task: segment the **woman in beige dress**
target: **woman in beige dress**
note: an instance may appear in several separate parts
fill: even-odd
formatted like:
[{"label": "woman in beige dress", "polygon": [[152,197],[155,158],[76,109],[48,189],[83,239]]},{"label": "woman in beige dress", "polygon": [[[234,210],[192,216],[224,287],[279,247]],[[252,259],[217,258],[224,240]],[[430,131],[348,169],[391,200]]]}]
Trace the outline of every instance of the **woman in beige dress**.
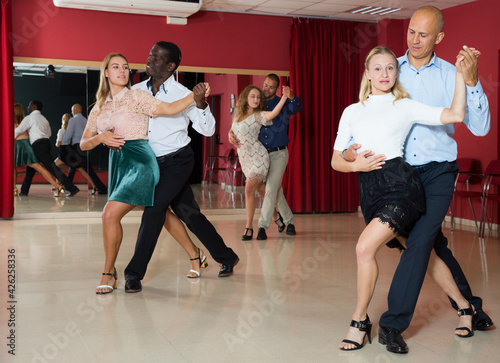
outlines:
[{"label": "woman in beige dress", "polygon": [[277,106],[271,111],[265,111],[266,107],[265,97],[263,95],[261,89],[252,85],[248,85],[242,92],[236,105],[233,120],[232,130],[241,143],[238,153],[243,172],[246,178],[245,193],[245,201],[247,218],[245,232],[241,239],[244,241],[253,239],[253,229],[252,225],[256,207],[255,198],[256,189],[262,197],[264,196],[265,184],[269,168],[269,155],[266,149],[258,139],[258,136],[262,125],[270,125],[273,118],[279,114],[289,95],[289,89],[283,88],[283,95]]}]

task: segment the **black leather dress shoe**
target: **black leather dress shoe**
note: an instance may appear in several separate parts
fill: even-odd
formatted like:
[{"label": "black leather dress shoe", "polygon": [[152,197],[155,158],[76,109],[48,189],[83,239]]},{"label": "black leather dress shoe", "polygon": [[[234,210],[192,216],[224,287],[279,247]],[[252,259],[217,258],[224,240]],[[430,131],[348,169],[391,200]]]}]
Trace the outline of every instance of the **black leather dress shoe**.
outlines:
[{"label": "black leather dress shoe", "polygon": [[226,277],[232,275],[234,267],[238,264],[239,260],[239,259],[237,256],[233,264],[223,264],[222,263],[221,268],[218,274],[218,277]]},{"label": "black leather dress shoe", "polygon": [[67,194],[65,195],[68,197],[72,197],[77,194],[80,190],[79,188],[75,186],[74,189]]},{"label": "black leather dress shoe", "polygon": [[480,308],[476,310],[475,314],[474,327],[473,325],[474,330],[484,330],[493,325],[494,324],[489,316]]},{"label": "black leather dress shoe", "polygon": [[259,228],[258,231],[257,238],[255,239],[260,240],[267,240],[267,236],[266,232],[264,228]]},{"label": "black leather dress shoe", "polygon": [[288,226],[287,224],[286,233],[288,235],[296,235],[296,233],[295,228],[293,224],[289,224]]},{"label": "black leather dress shoe", "polygon": [[391,352],[403,354],[408,353],[409,350],[407,345],[402,337],[400,332],[396,329],[379,326],[379,343],[386,345],[386,349]]},{"label": "black leather dress shoe", "polygon": [[134,279],[127,279],[125,282],[125,292],[128,293],[133,293],[140,292],[142,289],[142,285],[140,280]]}]

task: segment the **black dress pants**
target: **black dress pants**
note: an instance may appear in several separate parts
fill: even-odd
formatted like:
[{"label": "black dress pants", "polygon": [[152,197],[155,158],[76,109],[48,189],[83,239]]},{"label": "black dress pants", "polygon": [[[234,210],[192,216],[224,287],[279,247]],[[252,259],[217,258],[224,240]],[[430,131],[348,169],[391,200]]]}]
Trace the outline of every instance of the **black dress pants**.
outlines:
[{"label": "black dress pants", "polygon": [[[38,159],[43,165],[64,187],[64,189],[71,192],[77,188],[73,184],[59,168],[55,165],[54,160],[50,152],[51,148],[49,139],[45,138],[34,141],[32,145],[35,154]],[[21,192],[24,194],[28,194],[33,178],[36,172],[33,168],[27,167],[26,173],[21,188]]]},{"label": "black dress pants", "polygon": [[402,253],[401,258],[393,278],[388,297],[388,310],[382,316],[379,322],[380,326],[397,329],[401,332],[407,329],[413,316],[416,304],[424,279],[432,249],[435,248],[437,253],[450,269],[461,292],[468,301],[477,302],[477,298],[473,297],[468,283],[458,263],[446,245],[444,237],[441,232],[441,224],[448,210],[453,193],[455,173],[459,170],[456,163],[443,162],[429,170],[419,173],[426,195],[426,211],[416,223],[406,242],[406,250]]},{"label": "black dress pants", "polygon": [[160,180],[155,189],[154,203],[153,207],[146,207],[143,215],[136,245],[134,255],[125,270],[125,279],[143,279],[164,223],[167,210],[170,205],[174,212],[198,238],[207,249],[216,262],[223,264],[233,264],[237,256],[233,250],[225,245],[223,240],[214,227],[201,212],[188,181],[194,166],[194,153],[189,145],[176,154],[159,158]]},{"label": "black dress pants", "polygon": [[80,144],[78,143],[70,146],[71,148],[69,151],[73,153],[77,156],[80,161],[79,165],[75,167],[67,163],[70,167],[68,173],[68,178],[72,183],[78,167],[82,167],[87,173],[96,187],[100,192],[104,192],[108,189],[100,179],[92,167],[89,162],[88,157],[89,151],[84,151],[80,148]]}]

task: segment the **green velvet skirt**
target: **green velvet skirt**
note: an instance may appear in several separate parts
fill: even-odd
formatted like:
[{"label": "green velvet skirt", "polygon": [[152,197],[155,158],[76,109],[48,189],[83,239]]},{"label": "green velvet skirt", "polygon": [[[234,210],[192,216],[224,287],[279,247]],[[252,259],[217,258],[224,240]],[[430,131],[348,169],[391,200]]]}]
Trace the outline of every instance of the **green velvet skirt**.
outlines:
[{"label": "green velvet skirt", "polygon": [[24,166],[37,163],[39,162],[28,139],[15,140],[15,165],[16,167],[20,166]]},{"label": "green velvet skirt", "polygon": [[126,140],[125,144],[120,151],[115,151],[110,149],[109,158],[108,201],[117,201],[137,206],[153,206],[155,187],[159,180],[159,169],[155,155],[147,140]]}]

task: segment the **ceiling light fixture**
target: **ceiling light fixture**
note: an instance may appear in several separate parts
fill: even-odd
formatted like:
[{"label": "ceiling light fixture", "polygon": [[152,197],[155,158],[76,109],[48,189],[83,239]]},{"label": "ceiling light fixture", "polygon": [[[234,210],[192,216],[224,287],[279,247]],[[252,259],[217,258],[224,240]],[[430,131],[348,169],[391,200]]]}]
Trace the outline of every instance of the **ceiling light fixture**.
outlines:
[{"label": "ceiling light fixture", "polygon": [[348,13],[357,14],[378,15],[384,15],[396,12],[402,10],[402,8],[396,8],[398,9],[379,7],[365,6],[361,6],[347,11]]}]

